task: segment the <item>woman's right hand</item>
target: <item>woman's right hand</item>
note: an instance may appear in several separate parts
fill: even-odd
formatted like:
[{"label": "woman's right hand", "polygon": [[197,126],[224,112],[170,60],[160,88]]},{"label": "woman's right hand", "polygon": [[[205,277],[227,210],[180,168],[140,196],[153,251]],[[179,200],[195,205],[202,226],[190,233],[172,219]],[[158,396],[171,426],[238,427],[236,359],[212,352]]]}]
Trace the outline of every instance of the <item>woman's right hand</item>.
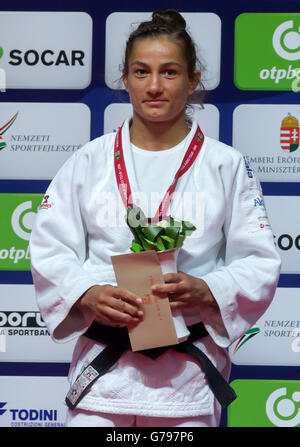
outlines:
[{"label": "woman's right hand", "polygon": [[140,322],[143,316],[143,312],[137,306],[142,303],[141,298],[128,290],[108,284],[103,285],[96,285],[87,290],[81,297],[78,302],[79,307],[87,308],[93,312],[95,316],[95,320],[109,325],[118,326],[135,325]]}]

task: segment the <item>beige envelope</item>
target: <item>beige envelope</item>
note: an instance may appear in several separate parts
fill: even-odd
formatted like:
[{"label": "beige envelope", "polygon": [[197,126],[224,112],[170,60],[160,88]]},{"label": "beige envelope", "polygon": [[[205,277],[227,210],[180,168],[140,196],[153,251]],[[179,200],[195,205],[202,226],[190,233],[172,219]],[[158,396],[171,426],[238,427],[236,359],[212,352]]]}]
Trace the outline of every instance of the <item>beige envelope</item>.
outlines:
[{"label": "beige envelope", "polygon": [[162,298],[151,294],[151,285],[158,283],[164,283],[164,279],[158,257],[155,251],[151,251],[147,251],[114,256],[111,257],[118,285],[123,288],[127,289],[141,297],[143,302],[139,307],[144,313],[144,317],[142,321],[136,325],[128,327],[132,351],[135,351],[178,344],[178,342],[168,298]]}]

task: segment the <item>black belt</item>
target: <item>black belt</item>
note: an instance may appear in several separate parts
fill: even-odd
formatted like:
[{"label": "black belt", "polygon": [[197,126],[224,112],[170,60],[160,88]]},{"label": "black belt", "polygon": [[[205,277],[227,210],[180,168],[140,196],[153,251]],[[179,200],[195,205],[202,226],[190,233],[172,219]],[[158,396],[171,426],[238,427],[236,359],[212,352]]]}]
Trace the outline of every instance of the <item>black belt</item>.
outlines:
[{"label": "black belt", "polygon": [[[121,328],[103,325],[94,321],[90,327],[84,335],[103,344],[107,345],[102,351],[82,372],[71,387],[66,398],[66,403],[70,409],[74,409],[78,403],[84,396],[93,383],[100,377],[109,371],[109,370],[120,358],[125,351],[132,348],[131,346],[127,328]],[[216,398],[224,409],[237,397],[234,391],[210,360],[199,348],[192,344],[192,342],[208,335],[209,335],[203,323],[202,322],[188,327],[190,334],[187,340],[181,343],[174,345],[144,350],[138,352],[151,358],[155,359],[169,349],[192,355],[202,367],[207,381]]]}]

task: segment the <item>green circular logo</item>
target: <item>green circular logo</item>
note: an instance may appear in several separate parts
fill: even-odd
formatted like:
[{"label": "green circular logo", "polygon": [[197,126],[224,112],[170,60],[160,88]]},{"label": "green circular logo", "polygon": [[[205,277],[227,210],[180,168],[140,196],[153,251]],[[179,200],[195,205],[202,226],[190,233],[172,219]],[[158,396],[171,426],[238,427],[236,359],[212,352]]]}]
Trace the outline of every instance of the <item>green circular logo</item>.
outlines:
[{"label": "green circular logo", "polygon": [[2,47],[0,47],[0,58],[2,58],[4,52]]}]

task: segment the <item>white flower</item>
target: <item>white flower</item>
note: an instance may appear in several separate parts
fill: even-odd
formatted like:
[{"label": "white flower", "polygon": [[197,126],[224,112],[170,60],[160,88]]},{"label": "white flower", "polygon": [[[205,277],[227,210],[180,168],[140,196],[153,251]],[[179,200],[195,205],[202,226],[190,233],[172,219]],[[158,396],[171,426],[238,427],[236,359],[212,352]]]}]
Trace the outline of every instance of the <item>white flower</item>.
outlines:
[{"label": "white flower", "polygon": [[163,228],[167,228],[169,226],[169,222],[166,220],[161,220],[163,221],[159,221],[157,225]]}]

